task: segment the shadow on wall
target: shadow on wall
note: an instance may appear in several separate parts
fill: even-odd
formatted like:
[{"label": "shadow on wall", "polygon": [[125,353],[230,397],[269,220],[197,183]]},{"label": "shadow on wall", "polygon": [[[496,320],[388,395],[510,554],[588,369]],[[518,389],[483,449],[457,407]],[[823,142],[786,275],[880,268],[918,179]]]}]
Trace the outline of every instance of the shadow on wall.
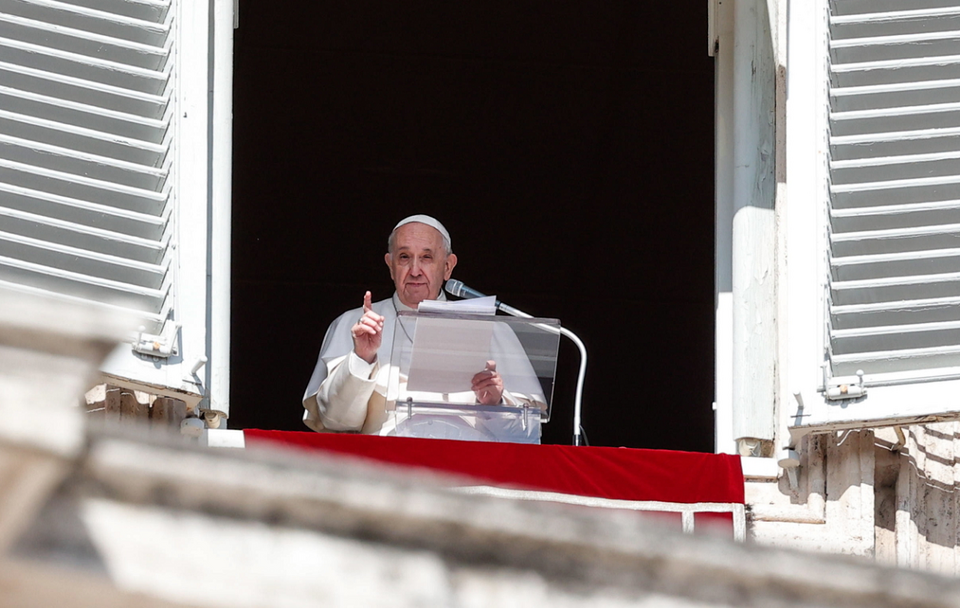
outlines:
[{"label": "shadow on wall", "polygon": [[[900,565],[919,567],[929,566],[932,561],[945,561],[960,564],[960,557],[957,553],[960,524],[958,477],[960,470],[960,422],[946,422],[903,427],[903,446],[893,445],[894,451],[884,446],[878,446],[876,489],[876,524],[879,529],[887,531],[901,547],[916,547],[916,553],[907,555],[902,550],[895,554]],[[902,515],[898,523],[898,513],[908,515],[910,524],[906,526]],[[886,548],[891,552],[898,551],[896,546]],[[950,550],[945,555],[943,549]]]}]

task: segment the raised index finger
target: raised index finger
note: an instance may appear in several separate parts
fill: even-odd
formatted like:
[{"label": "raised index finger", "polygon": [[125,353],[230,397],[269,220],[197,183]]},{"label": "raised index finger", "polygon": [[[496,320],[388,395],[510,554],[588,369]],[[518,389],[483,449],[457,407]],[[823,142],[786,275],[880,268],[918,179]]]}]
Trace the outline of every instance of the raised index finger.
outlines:
[{"label": "raised index finger", "polygon": [[372,296],[370,291],[366,291],[364,296],[363,307],[364,313],[372,311]]}]

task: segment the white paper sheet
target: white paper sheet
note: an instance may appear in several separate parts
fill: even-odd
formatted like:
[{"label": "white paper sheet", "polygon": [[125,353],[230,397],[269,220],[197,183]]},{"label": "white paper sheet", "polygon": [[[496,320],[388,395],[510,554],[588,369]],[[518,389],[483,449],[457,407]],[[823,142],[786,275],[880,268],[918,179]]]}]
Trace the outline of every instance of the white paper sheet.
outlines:
[{"label": "white paper sheet", "polygon": [[439,393],[451,393],[471,390],[473,376],[482,371],[491,356],[491,339],[495,322],[436,317],[421,317],[417,321],[406,390]]},{"label": "white paper sheet", "polygon": [[486,314],[493,315],[496,311],[496,296],[486,296],[481,298],[467,299],[453,301],[451,300],[425,300],[421,302],[418,307],[418,312],[432,312],[447,313],[470,314]]}]

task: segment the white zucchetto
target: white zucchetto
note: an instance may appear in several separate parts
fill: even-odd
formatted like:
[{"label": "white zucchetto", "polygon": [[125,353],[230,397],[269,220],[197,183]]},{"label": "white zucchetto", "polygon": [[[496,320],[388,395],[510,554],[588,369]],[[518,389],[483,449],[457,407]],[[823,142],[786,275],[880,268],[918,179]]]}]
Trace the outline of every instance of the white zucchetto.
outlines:
[{"label": "white zucchetto", "polygon": [[448,232],[441,222],[430,216],[423,214],[416,214],[403,219],[393,229],[394,232],[402,226],[411,223],[421,223],[429,226],[441,233],[448,248],[452,250],[452,241]]}]

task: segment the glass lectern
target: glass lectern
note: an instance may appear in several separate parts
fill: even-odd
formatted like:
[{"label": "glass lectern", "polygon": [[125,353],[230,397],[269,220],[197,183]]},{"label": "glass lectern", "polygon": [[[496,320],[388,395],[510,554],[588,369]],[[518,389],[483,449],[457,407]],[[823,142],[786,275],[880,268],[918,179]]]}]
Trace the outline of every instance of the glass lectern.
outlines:
[{"label": "glass lectern", "polygon": [[[550,419],[560,328],[558,320],[455,313],[422,313],[401,311],[398,316],[394,337],[386,399],[387,416],[394,419],[396,436],[404,436],[498,442],[540,443],[540,425]],[[482,403],[471,387],[474,374],[493,367],[501,375],[504,390],[501,399],[494,403]]]}]

